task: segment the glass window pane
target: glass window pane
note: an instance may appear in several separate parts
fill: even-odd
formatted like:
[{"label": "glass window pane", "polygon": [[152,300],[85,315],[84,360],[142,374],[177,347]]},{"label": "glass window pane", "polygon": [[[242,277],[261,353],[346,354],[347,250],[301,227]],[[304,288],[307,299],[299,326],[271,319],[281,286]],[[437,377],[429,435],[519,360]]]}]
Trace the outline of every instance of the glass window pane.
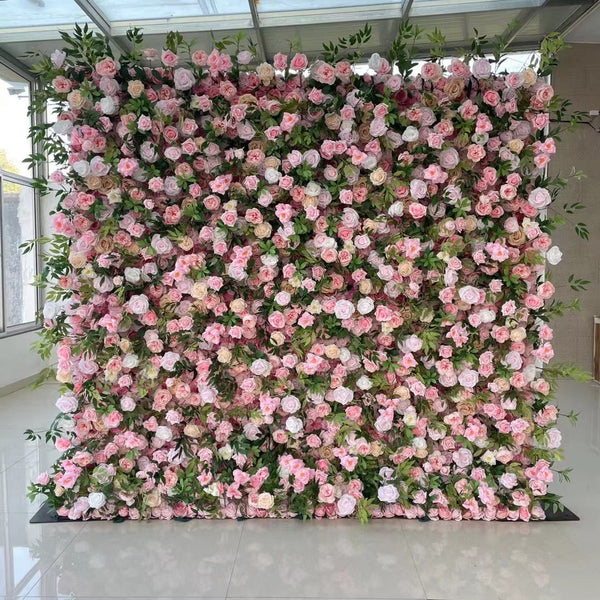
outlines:
[{"label": "glass window pane", "polygon": [[30,83],[11,70],[0,64],[0,170],[25,176],[32,177],[30,167],[22,161],[31,154],[31,141],[28,137],[30,124],[30,119],[26,113],[30,102]]},{"label": "glass window pane", "polygon": [[18,28],[42,26],[54,26],[89,23],[90,19],[86,15],[73,0],[6,0],[0,3],[0,30]]},{"label": "glass window pane", "polygon": [[[368,0],[328,0],[325,3],[320,0],[263,0],[257,5],[260,12],[300,11],[303,10],[328,9],[346,8],[363,7],[368,8],[369,4]],[[397,6],[399,16],[403,3],[396,0],[378,0],[373,4],[382,5],[388,4]],[[344,17],[343,13],[339,15],[339,20],[343,21]]]},{"label": "glass window pane", "polygon": [[32,285],[36,272],[37,261],[35,252],[31,252],[24,255],[19,247],[22,243],[35,238],[35,213],[34,192],[33,188],[4,180],[2,186],[2,263],[4,294],[4,322],[6,328],[34,321],[37,308],[37,289]]},{"label": "glass window pane", "polygon": [[100,10],[110,21],[156,19],[195,17],[228,14],[244,14],[249,13],[249,6],[247,0],[171,0],[167,3],[163,0],[144,0],[142,11],[137,3],[128,3],[121,0],[97,0],[96,4]]}]

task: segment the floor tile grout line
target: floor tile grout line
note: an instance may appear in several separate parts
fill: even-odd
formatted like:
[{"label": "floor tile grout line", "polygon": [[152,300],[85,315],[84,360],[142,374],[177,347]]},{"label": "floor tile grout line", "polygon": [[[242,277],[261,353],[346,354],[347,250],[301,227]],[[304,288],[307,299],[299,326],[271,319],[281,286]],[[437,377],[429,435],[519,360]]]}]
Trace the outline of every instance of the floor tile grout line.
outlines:
[{"label": "floor tile grout line", "polygon": [[[80,529],[71,539],[65,546],[63,549],[50,564],[47,568],[43,570],[39,578],[29,586],[28,590],[29,589],[33,588],[50,570],[58,561],[65,552],[76,540],[87,527],[88,523],[84,523]],[[25,592],[22,600],[26,600],[38,598],[44,598],[39,596],[31,595],[27,592]]]},{"label": "floor tile grout line", "polygon": [[400,528],[410,556],[418,579],[422,589],[424,599],[427,600],[428,595],[424,584],[416,561],[413,553],[412,549],[405,527],[405,523],[401,522],[401,526]]},{"label": "floor tile grout line", "polygon": [[230,575],[225,593],[225,599],[229,598],[229,591],[233,578],[236,566],[242,539],[245,529],[246,525],[246,521],[243,521],[238,541],[232,566]]},{"label": "floor tile grout line", "polygon": [[0,471],[0,475],[5,473],[19,463],[35,452],[36,452],[36,448],[33,448],[24,455],[22,456],[12,463],[6,466],[6,468]]}]

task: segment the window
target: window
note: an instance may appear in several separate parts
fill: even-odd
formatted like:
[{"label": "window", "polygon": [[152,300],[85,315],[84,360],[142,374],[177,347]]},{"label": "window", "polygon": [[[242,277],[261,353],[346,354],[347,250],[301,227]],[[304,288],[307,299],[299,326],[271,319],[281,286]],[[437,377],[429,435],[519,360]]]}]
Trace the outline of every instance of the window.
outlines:
[{"label": "window", "polygon": [[20,245],[38,236],[39,208],[38,192],[33,187],[33,169],[25,160],[32,152],[31,141],[28,137],[31,120],[27,113],[31,95],[32,81],[12,67],[0,63],[0,268],[0,337],[36,328],[36,315],[40,302],[38,289],[32,285],[38,270],[38,256],[36,251],[23,255]]}]

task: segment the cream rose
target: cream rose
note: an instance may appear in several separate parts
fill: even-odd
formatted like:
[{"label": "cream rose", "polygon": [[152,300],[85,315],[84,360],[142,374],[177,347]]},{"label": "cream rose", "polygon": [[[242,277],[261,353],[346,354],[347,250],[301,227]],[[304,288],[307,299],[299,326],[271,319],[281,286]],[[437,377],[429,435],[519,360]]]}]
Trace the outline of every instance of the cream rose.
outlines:
[{"label": "cream rose", "polygon": [[263,492],[258,495],[257,503],[257,507],[260,509],[267,510],[271,509],[274,505],[274,496],[267,492]]}]

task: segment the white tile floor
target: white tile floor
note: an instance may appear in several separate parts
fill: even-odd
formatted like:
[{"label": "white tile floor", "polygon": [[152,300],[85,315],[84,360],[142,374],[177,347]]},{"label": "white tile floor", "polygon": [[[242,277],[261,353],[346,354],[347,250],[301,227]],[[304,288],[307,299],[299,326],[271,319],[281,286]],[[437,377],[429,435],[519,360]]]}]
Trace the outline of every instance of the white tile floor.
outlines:
[{"label": "white tile floor", "polygon": [[46,426],[54,415],[55,388],[51,386],[34,391],[24,390],[0,398],[0,600],[19,598],[199,598],[358,599],[363,598],[461,600],[599,600],[600,592],[600,386],[567,382],[561,386],[560,407],[567,412],[572,409],[581,413],[578,427],[562,424],[567,458],[565,464],[575,468],[571,484],[554,486],[564,497],[565,504],[582,518],[581,522],[539,523],[426,523],[398,520],[373,521],[365,527],[354,521],[266,521],[78,523],[28,524],[28,520],[36,510],[25,497],[26,485],[56,457],[53,449],[23,440],[23,429]]}]

